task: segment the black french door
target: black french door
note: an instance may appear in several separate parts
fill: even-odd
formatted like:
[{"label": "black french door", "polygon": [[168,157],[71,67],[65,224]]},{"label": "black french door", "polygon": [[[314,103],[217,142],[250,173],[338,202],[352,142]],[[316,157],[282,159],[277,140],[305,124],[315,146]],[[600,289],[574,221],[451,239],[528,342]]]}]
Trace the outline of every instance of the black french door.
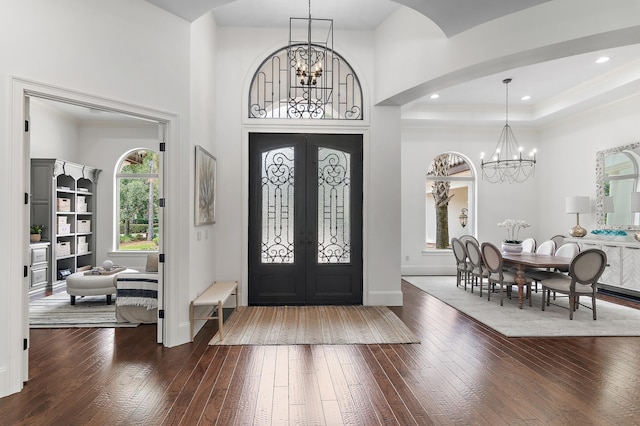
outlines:
[{"label": "black french door", "polygon": [[314,134],[276,134],[250,133],[249,138],[249,284],[249,305],[277,305],[362,304],[362,135]]}]

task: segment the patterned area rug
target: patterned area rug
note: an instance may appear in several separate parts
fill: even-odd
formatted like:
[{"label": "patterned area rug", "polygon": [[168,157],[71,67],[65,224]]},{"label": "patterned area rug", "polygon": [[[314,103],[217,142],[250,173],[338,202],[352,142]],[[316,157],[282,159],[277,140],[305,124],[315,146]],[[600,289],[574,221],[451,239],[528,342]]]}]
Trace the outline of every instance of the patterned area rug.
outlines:
[{"label": "patterned area rug", "polygon": [[255,307],[241,307],[233,312],[223,326],[224,338],[220,342],[219,333],[210,341],[210,345],[285,345],[308,344],[378,344],[401,343],[419,343],[418,339],[394,313],[386,307],[380,306],[283,306]]},{"label": "patterned area rug", "polygon": [[29,320],[30,328],[76,328],[113,327],[134,327],[139,324],[123,323],[117,323],[115,315],[115,303],[113,299],[111,305],[106,305],[106,296],[92,296],[76,297],[76,305],[71,305],[69,296],[65,291],[50,296],[31,301],[29,307]]},{"label": "patterned area rug", "polygon": [[499,293],[492,294],[491,300],[487,301],[486,289],[480,299],[477,286],[472,294],[468,285],[466,292],[463,287],[456,287],[456,276],[405,276],[404,280],[469,316],[508,337],[558,337],[581,336],[640,336],[640,310],[619,305],[602,300],[596,300],[597,320],[593,321],[590,298],[581,297],[582,306],[574,313],[574,320],[569,320],[568,297],[559,297],[542,312],[541,307],[541,291],[532,293],[532,305],[530,308],[526,299],[522,310],[518,308],[516,287],[511,299],[506,298],[501,308]]}]

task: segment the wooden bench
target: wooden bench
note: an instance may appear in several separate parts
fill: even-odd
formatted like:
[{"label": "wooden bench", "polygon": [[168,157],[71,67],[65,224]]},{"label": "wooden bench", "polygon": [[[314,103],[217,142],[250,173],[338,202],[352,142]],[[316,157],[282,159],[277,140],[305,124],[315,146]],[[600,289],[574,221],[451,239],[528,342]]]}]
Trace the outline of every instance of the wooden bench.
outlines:
[{"label": "wooden bench", "polygon": [[[190,332],[191,342],[194,338],[194,326],[195,320],[205,320],[218,319],[220,339],[222,342],[223,336],[223,305],[231,295],[235,295],[236,301],[236,308],[239,306],[238,301],[238,281],[220,282],[215,282],[194,300],[190,304]],[[213,308],[206,317],[195,317],[194,308],[200,306],[210,306]],[[213,316],[214,312],[217,315]]]}]

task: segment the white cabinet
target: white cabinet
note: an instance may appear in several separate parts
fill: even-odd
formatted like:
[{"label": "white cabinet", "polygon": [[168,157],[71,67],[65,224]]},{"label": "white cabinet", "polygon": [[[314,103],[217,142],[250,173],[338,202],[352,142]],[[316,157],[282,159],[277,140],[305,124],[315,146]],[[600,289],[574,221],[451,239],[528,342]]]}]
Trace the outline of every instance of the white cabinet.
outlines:
[{"label": "white cabinet", "polygon": [[49,265],[50,255],[49,257],[50,246],[49,242],[30,243],[30,274],[31,278],[30,283],[30,291],[36,291],[47,287],[50,281],[49,274]]},{"label": "white cabinet", "polygon": [[597,248],[602,250],[606,253],[607,257],[608,266],[605,270],[599,282],[602,287],[613,291],[636,296],[640,296],[640,244],[632,241],[618,241],[587,239],[572,238],[568,238],[564,240],[578,243],[581,249]]},{"label": "white cabinet", "polygon": [[93,231],[96,225],[96,201],[95,197],[100,170],[58,159],[31,159],[31,224],[42,224],[46,226],[43,237],[51,242],[50,251],[49,273],[53,284],[60,284],[70,274],[82,268],[88,268],[95,265],[95,235]]}]

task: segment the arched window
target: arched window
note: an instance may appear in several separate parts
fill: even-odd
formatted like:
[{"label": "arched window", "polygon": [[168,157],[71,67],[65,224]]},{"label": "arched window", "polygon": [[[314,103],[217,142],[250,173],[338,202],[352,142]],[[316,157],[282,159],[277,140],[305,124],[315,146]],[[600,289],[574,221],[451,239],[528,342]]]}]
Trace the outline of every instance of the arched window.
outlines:
[{"label": "arched window", "polygon": [[451,238],[467,234],[475,235],[475,174],[468,160],[459,153],[441,153],[431,161],[427,171],[425,185],[426,225],[426,248],[444,249],[449,247]]},{"label": "arched window", "polygon": [[127,251],[158,251],[158,173],[159,163],[158,152],[143,148],[130,151],[123,155],[116,168],[115,183],[116,193],[118,197],[116,201],[116,221],[118,225],[116,230],[115,241],[116,250]]},{"label": "arched window", "polygon": [[306,47],[308,45],[292,45],[275,52],[261,64],[252,79],[249,94],[249,118],[285,119],[290,118],[302,118],[344,120],[363,120],[363,99],[361,87],[357,76],[345,59],[333,50],[327,50],[321,46],[317,46],[320,50],[324,49],[324,63],[331,66],[326,66],[318,82],[313,85],[300,84],[296,75],[296,49],[300,46]]}]

